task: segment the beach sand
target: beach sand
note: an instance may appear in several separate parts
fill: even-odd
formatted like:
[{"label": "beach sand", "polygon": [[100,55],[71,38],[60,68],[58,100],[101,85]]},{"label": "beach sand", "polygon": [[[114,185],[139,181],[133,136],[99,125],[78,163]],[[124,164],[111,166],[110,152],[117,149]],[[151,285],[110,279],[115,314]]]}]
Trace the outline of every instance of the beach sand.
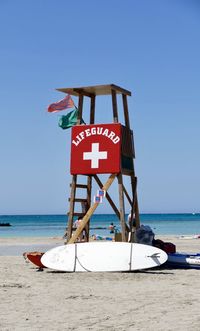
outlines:
[{"label": "beach sand", "polygon": [[[1,269],[0,276],[0,331],[8,331],[67,330],[90,330],[101,331],[106,330],[113,331],[124,330],[153,331],[157,330],[162,331],[191,330],[200,331],[200,287],[199,283],[200,275],[200,270],[188,269],[153,269],[141,272],[123,273],[62,273],[46,269],[39,273],[32,263],[26,263],[20,252],[31,249],[48,248],[64,243],[62,238],[11,238],[9,239],[0,239],[0,257]],[[178,252],[200,252],[200,239],[185,240],[170,236],[158,238],[175,243]]]}]

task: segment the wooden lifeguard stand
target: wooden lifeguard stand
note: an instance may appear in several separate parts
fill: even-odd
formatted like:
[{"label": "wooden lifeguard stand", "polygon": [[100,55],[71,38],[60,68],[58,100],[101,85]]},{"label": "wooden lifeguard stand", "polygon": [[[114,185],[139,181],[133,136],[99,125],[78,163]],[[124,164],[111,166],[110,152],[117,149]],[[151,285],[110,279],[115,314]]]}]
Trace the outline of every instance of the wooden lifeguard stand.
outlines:
[{"label": "wooden lifeguard stand", "polygon": [[[65,235],[67,239],[67,243],[72,243],[76,241],[83,229],[86,229],[86,238],[89,242],[90,219],[95,210],[98,206],[98,202],[91,203],[92,180],[95,180],[101,190],[105,190],[105,196],[120,221],[121,227],[121,235],[122,241],[133,241],[132,234],[134,220],[137,228],[140,226],[139,213],[137,194],[137,179],[135,175],[134,164],[135,153],[134,148],[134,140],[133,133],[130,127],[127,96],[131,96],[131,92],[113,84],[101,85],[85,87],[61,88],[56,90],[78,97],[78,113],[77,126],[80,126],[83,113],[84,96],[90,98],[90,118],[88,128],[95,126],[95,102],[97,96],[110,95],[112,100],[113,123],[118,125],[121,131],[120,158],[120,166],[118,172],[112,172],[104,185],[94,169],[90,174],[87,171],[74,173],[72,170],[71,194],[69,200],[68,224]],[[116,205],[107,191],[116,178],[118,182],[119,204],[119,209]],[[120,125],[118,118],[118,114],[117,95],[121,95],[124,115],[125,125]],[[125,216],[124,197],[126,197],[130,205],[131,211],[131,220],[130,229],[126,223]],[[73,221],[76,216],[82,216],[82,223],[73,234]],[[131,193],[128,192],[123,183],[123,175],[129,176],[131,187]],[[77,197],[77,189],[85,191],[85,198]],[[76,203],[81,203],[82,209],[81,213],[75,211]],[[86,177],[86,183],[79,182],[79,177]],[[85,130],[88,136],[90,131]],[[109,137],[114,137],[111,133]],[[79,135],[78,136],[79,140],[81,139]]]}]

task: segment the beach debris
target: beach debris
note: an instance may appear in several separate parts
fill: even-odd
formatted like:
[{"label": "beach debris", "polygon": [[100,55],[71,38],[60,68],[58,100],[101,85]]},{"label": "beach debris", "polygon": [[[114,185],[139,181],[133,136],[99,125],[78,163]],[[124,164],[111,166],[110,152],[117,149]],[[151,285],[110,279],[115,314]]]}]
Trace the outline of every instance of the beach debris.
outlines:
[{"label": "beach debris", "polygon": [[200,234],[196,234],[198,235],[182,235],[177,238],[179,239],[200,239]]}]

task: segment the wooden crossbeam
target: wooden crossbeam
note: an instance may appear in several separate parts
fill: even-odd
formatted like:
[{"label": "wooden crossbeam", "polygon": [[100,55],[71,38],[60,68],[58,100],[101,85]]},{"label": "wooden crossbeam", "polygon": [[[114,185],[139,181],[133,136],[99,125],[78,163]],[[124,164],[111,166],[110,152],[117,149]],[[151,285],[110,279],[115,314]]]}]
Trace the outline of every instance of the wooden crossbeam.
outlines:
[{"label": "wooden crossbeam", "polygon": [[[118,209],[110,196],[106,191],[106,197],[111,206],[116,214],[116,215],[120,221],[120,213]],[[102,190],[103,185],[101,181],[97,175],[92,176],[94,177],[97,183]],[[127,233],[129,230],[129,228],[126,223],[125,225]],[[124,186],[123,186],[125,190],[126,190]]]},{"label": "wooden crossbeam", "polygon": [[[83,230],[94,212],[98,206],[100,204],[96,202],[91,206],[83,218],[81,223],[74,233],[70,240],[69,240],[67,244],[71,244],[75,242],[80,235]],[[103,185],[102,190],[105,190],[107,193],[107,191],[113,182],[116,177],[116,174],[111,174],[108,179],[107,182]]]},{"label": "wooden crossbeam", "polygon": [[[113,209],[118,218],[120,219],[120,214],[118,209],[108,193],[106,191],[106,197],[108,201]],[[93,176],[100,188],[102,189],[103,185],[101,181],[97,175],[95,175]]]},{"label": "wooden crossbeam", "polygon": [[130,197],[124,185],[122,185],[124,193],[130,205],[134,204],[133,203],[133,202]]},{"label": "wooden crossbeam", "polygon": [[[85,184],[76,184],[76,188],[83,188],[87,189],[89,187]],[[72,184],[70,184],[70,187],[72,187]]]},{"label": "wooden crossbeam", "polygon": [[[87,203],[87,199],[81,198],[75,198],[74,201],[75,202]],[[71,199],[69,197],[68,199],[69,203]]]}]

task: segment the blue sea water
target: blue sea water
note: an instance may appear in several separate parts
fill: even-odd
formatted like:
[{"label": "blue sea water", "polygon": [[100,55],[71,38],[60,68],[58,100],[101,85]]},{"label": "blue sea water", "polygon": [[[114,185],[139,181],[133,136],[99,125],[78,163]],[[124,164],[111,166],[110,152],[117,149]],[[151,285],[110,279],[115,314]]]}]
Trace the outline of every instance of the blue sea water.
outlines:
[{"label": "blue sea water", "polygon": [[[0,218],[0,223],[10,223],[11,227],[0,227],[0,237],[4,238],[13,237],[61,237],[64,235],[67,224],[67,219],[66,215],[2,215]],[[141,224],[148,225],[150,226],[156,235],[181,235],[200,234],[200,214],[141,214],[140,216]],[[98,214],[92,216],[90,226],[91,229],[90,234],[97,234],[101,236],[108,236],[110,233],[108,228],[110,223],[113,222],[120,230],[120,222],[114,214]]]}]

